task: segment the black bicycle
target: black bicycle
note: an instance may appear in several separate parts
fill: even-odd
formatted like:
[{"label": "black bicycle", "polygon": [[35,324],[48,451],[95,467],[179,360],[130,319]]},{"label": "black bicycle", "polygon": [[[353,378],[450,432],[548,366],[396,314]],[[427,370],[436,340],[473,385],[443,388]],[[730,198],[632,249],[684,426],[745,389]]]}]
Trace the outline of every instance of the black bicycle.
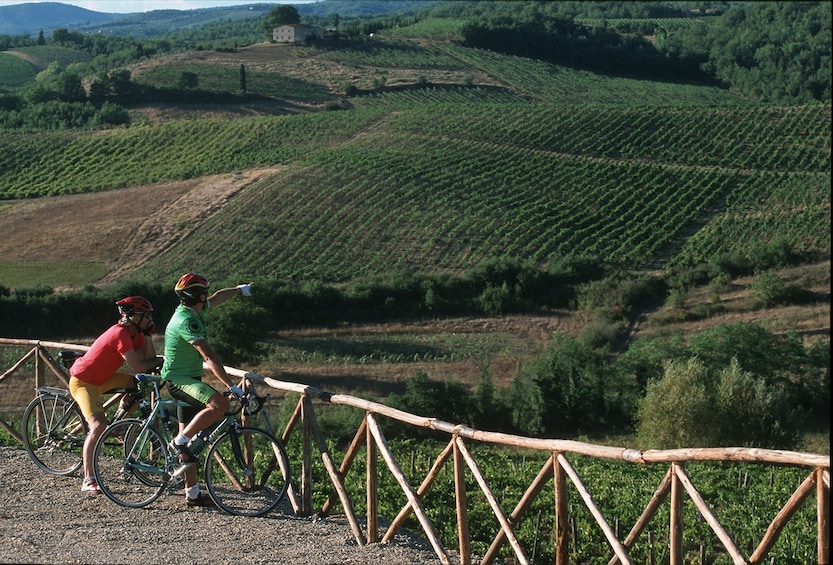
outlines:
[{"label": "black bicycle", "polygon": [[[38,386],[36,390],[36,397],[29,403],[24,412],[22,422],[22,434],[24,447],[34,463],[45,472],[58,475],[69,475],[82,466],[82,450],[88,431],[88,425],[80,409],[68,390],[49,386]],[[143,400],[143,395],[137,387],[113,389],[107,393],[116,395],[107,405],[113,405],[127,395],[126,401],[109,414],[108,420],[112,422],[124,418],[135,404]],[[82,353],[70,350],[61,350],[58,355],[62,366],[67,370]]]},{"label": "black bicycle", "polygon": [[[246,392],[225,417],[211,428],[203,446],[191,448],[196,456],[207,446],[204,464],[204,479],[208,493],[218,507],[230,514],[242,516],[260,516],[274,509],[287,493],[290,479],[289,459],[282,442],[266,430],[242,425],[235,415],[243,410],[253,414],[260,410],[268,397],[258,397],[254,392]],[[129,418],[113,423],[106,428],[96,445],[94,459],[95,477],[102,492],[111,500],[122,506],[135,508],[147,506],[165,492],[170,493],[183,486],[183,473],[187,467],[179,461],[178,452],[170,448],[171,440],[177,432],[169,412],[182,401],[162,399],[160,395],[161,379],[157,375],[137,374],[140,388],[150,391],[153,409],[145,419]]]}]

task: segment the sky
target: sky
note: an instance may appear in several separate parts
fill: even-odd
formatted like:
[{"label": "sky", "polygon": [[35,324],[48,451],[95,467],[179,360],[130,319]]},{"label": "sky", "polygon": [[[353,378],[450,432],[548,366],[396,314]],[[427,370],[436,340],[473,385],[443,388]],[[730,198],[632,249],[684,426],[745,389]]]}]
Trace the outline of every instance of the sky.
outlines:
[{"label": "sky", "polygon": [[183,10],[228,6],[257,3],[294,4],[308,3],[315,0],[0,0],[0,6],[36,3],[44,1],[55,1],[99,12],[110,13],[133,13],[164,9]]}]

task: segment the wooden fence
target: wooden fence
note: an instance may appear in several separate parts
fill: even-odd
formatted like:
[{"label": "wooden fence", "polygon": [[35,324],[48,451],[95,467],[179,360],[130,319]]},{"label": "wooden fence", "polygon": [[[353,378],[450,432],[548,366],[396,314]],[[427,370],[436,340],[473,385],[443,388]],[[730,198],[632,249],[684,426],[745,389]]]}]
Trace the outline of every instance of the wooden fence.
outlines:
[{"label": "wooden fence", "polygon": [[[817,524],[817,563],[829,564],[830,455],[750,448],[710,448],[662,450],[639,450],[598,445],[569,440],[541,439],[483,431],[405,412],[348,395],[335,395],[303,384],[282,381],[226,366],[228,373],[278,390],[300,394],[300,398],[281,436],[286,443],[294,432],[302,435],[301,468],[288,495],[296,515],[312,516],[312,449],[316,447],[331,483],[332,495],[317,512],[326,515],[339,501],[358,545],[390,542],[412,513],[442,564],[452,562],[422,504],[422,498],[448,460],[453,468],[459,563],[492,563],[507,543],[517,564],[531,563],[514,530],[538,494],[552,481],[554,490],[555,520],[555,565],[569,565],[569,544],[567,485],[568,478],[606,538],[612,552],[609,565],[634,563],[629,553],[670,493],[669,564],[683,565],[683,502],[686,495],[709,525],[734,565],[763,563],[785,527],[802,503],[815,492]],[[810,472],[775,516],[752,554],[745,557],[696,488],[685,469],[685,463],[695,461],[716,462],[731,461],[807,467]],[[626,536],[620,540],[568,459],[570,453],[642,465],[665,464],[669,467],[643,512]],[[506,514],[467,446],[466,439],[496,446],[509,446],[544,452],[549,456],[512,511]],[[379,416],[449,435],[449,440],[420,484],[415,489],[407,479],[388,444],[379,421]],[[314,402],[354,407],[365,414],[339,466],[333,458],[316,419]],[[471,552],[465,475],[466,469],[472,474],[501,527],[484,556],[475,561]],[[0,376],[0,384],[33,358],[35,387],[43,382],[47,368],[63,382],[65,374],[49,353],[48,349],[89,349],[79,345],[41,341],[0,338],[0,345],[31,346],[30,350]],[[380,457],[408,500],[384,532],[380,531],[378,507],[378,461]],[[366,449],[366,522],[363,529],[356,515],[344,479],[360,449]],[[19,431],[0,418],[0,424],[21,442]]]}]

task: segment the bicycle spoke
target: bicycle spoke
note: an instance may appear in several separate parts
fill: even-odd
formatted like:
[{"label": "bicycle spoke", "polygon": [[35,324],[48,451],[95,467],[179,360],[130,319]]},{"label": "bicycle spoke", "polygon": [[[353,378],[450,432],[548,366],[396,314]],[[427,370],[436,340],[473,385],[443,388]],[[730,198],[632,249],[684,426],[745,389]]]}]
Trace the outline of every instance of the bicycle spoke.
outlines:
[{"label": "bicycle spoke", "polygon": [[148,505],[159,497],[167,485],[167,452],[165,442],[159,432],[138,419],[124,419],[108,427],[96,445],[94,460],[95,475],[102,492],[110,499],[120,505],[130,507],[142,507]]},{"label": "bicycle spoke", "polygon": [[49,473],[63,475],[69,474],[77,470],[82,465],[81,452],[86,434],[86,424],[78,408],[70,398],[57,394],[43,393],[33,400],[26,409],[23,416],[24,446],[33,461],[43,470]]},{"label": "bicycle spoke", "polygon": [[235,430],[231,429],[221,436],[210,448],[205,462],[205,479],[208,492],[220,508],[231,514],[245,516],[257,516],[265,514],[274,508],[286,494],[290,478],[288,458],[282,445],[278,440],[263,430],[252,428],[243,428],[238,436]]}]

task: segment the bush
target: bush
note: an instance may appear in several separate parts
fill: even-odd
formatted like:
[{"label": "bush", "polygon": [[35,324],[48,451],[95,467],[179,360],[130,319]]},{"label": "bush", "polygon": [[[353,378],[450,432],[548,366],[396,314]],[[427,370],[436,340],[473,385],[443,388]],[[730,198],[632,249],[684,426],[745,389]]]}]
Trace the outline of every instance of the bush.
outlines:
[{"label": "bush", "polygon": [[594,430],[608,426],[604,392],[607,360],[606,350],[595,350],[588,345],[563,335],[556,335],[546,353],[535,361],[528,369],[529,379],[537,385],[542,398],[541,413],[542,429],[549,434],[569,434]]},{"label": "bush", "polygon": [[211,346],[220,356],[224,364],[233,365],[256,361],[256,357],[262,350],[257,341],[264,338],[271,324],[271,317],[268,311],[248,300],[231,300],[214,309],[209,310],[207,317],[207,330]]},{"label": "bush", "polygon": [[720,432],[717,445],[771,448],[791,448],[797,440],[799,435],[795,424],[797,419],[793,406],[788,397],[775,387],[769,385],[766,380],[742,369],[735,358],[720,374],[716,394],[716,411],[721,421]]},{"label": "bush", "polygon": [[130,123],[130,117],[128,112],[122,107],[110,101],[105,101],[102,105],[94,121],[96,124],[103,125],[125,125]]},{"label": "bush", "polygon": [[[471,417],[474,411],[469,393],[462,384],[448,381],[442,382],[430,380],[427,374],[421,371],[406,382],[406,392],[402,395],[394,393],[388,397],[386,404],[404,411],[420,416],[436,418],[451,423],[463,423],[471,425]],[[419,435],[431,435],[426,431],[419,431]],[[413,430],[412,426],[407,428]]]},{"label": "bush", "polygon": [[711,271],[711,276],[715,277],[720,274],[725,274],[734,277],[749,275],[754,272],[754,268],[750,260],[738,253],[728,253],[716,255],[712,258],[709,264]]},{"label": "bush", "polygon": [[744,370],[736,359],[719,371],[712,370],[697,356],[684,361],[671,361],[666,363],[664,377],[648,383],[645,396],[637,405],[637,439],[642,448],[668,449],[672,448],[732,446],[791,449],[798,440],[800,419],[791,398],[778,385]]},{"label": "bush", "polygon": [[702,361],[695,357],[685,361],[668,361],[665,365],[664,377],[651,381],[647,384],[645,397],[637,403],[637,441],[641,448],[662,449],[689,447],[712,447],[719,444],[719,419],[714,417],[715,394],[714,387],[710,382],[713,378]]},{"label": "bush", "polygon": [[499,316],[519,309],[522,304],[521,290],[518,284],[511,290],[505,281],[499,286],[494,286],[490,284],[486,287],[478,298],[480,308],[484,314],[491,316]]},{"label": "bush", "polygon": [[771,271],[757,275],[753,280],[750,287],[753,297],[760,306],[765,307],[771,307],[785,305],[807,303],[812,297],[812,293],[794,284],[787,284],[777,275]]}]

